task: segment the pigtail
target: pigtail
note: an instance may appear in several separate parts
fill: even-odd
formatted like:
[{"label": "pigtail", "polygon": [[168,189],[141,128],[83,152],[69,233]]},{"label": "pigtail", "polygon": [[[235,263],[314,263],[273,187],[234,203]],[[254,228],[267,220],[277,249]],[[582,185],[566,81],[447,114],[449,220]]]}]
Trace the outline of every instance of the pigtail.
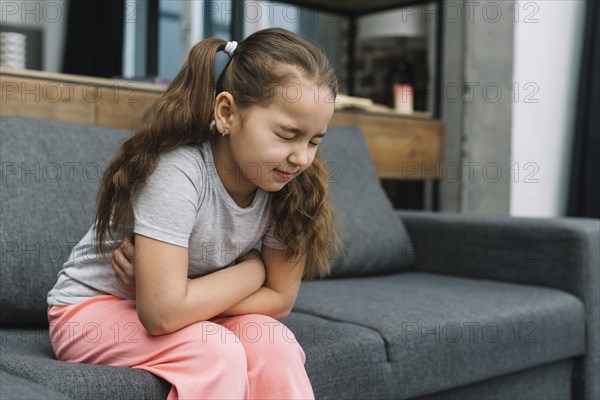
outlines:
[{"label": "pigtail", "polygon": [[336,228],[334,209],[329,199],[328,170],[325,162],[317,151],[314,162],[300,175],[275,194],[272,211],[272,218],[276,219],[275,235],[279,240],[288,245],[285,256],[289,260],[295,260],[299,257],[305,255],[306,259],[304,278],[309,280],[324,277],[330,274],[333,260],[344,253],[340,234]]},{"label": "pigtail", "polygon": [[110,161],[101,179],[96,199],[95,231],[96,241],[96,251],[100,254],[106,253],[108,240],[114,239],[113,234],[122,237],[132,219],[132,209],[131,200],[139,184],[144,183],[156,168],[161,154],[183,145],[200,144],[208,140],[211,134],[209,127],[214,105],[214,93],[216,85],[214,81],[214,64],[217,51],[223,50],[227,42],[217,38],[209,38],[198,43],[192,48],[186,61],[173,81],[145,115],[133,128],[134,134],[124,142]]}]

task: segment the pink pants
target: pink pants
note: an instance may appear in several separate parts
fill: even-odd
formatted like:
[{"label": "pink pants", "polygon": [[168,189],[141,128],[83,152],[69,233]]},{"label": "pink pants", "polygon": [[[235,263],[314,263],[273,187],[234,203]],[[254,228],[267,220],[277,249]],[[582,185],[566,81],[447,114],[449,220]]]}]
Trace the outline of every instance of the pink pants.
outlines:
[{"label": "pink pants", "polygon": [[113,295],[96,296],[79,304],[64,306],[52,306],[48,308],[51,343],[57,359],[72,362],[130,367],[147,371],[166,380],[172,385],[167,399],[314,399],[312,388],[304,368],[305,354],[292,333],[284,324],[266,315],[253,314],[213,319],[196,323],[171,334],[159,336],[149,335],[137,317],[135,301],[122,299]]}]

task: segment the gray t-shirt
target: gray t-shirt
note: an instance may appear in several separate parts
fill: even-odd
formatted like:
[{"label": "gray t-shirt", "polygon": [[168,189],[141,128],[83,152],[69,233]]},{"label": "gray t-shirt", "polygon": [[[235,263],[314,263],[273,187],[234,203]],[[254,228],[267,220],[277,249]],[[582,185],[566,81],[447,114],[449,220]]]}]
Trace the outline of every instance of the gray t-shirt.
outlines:
[{"label": "gray t-shirt", "polygon": [[[262,244],[275,248],[286,248],[274,236],[274,221],[270,221],[271,194],[258,188],[252,204],[246,208],[239,207],[230,196],[218,176],[213,158],[211,145],[208,141],[198,146],[193,145],[183,146],[161,155],[156,169],[132,198],[133,223],[129,225],[127,232],[132,232],[189,249],[189,259],[188,278],[196,278],[233,265],[236,259],[254,248],[260,249]],[[132,299],[119,285],[111,265],[112,252],[121,242],[109,240],[107,244],[110,250],[104,255],[98,255],[94,248],[95,238],[93,225],[81,241],[73,248],[69,257],[58,274],[58,280],[47,297],[48,305],[62,305],[75,304],[97,295],[111,294],[128,299]],[[169,266],[165,265],[166,274]]]}]

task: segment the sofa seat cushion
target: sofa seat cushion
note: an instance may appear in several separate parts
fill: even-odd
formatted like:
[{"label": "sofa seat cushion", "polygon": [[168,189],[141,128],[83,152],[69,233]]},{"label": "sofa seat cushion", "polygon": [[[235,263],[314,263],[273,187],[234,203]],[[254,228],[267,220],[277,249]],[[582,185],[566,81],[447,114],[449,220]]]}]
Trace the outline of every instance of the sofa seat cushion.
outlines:
[{"label": "sofa seat cushion", "polygon": [[419,272],[404,272],[392,275],[303,282],[294,311],[322,317],[331,320],[363,326],[378,332],[385,342],[387,356],[393,376],[392,398],[408,398],[460,386],[551,362],[583,354],[585,349],[584,339],[584,307],[580,300],[567,292],[543,287]]},{"label": "sofa seat cushion", "polygon": [[344,399],[391,399],[392,374],[387,360],[384,341],[378,333],[369,328],[347,323],[332,321],[314,316],[297,312],[293,312],[281,322],[287,325],[293,333],[306,354],[306,362],[305,367],[317,399],[329,399],[333,400]]},{"label": "sofa seat cushion", "polygon": [[[384,342],[381,336],[371,329],[351,324],[335,322],[302,313],[291,313],[283,322],[289,327],[306,353],[305,366],[317,398],[322,399],[356,398],[365,399],[391,398],[391,371],[386,355]],[[73,399],[165,399],[171,386],[163,380],[145,371],[129,368],[56,361],[51,345],[47,328],[30,328],[22,329],[0,328],[0,369],[60,392]]]},{"label": "sofa seat cushion", "polygon": [[68,400],[68,398],[60,393],[22,378],[12,375],[0,370],[0,399],[31,399],[42,400],[46,399],[59,400]]},{"label": "sofa seat cushion", "polygon": [[166,399],[170,386],[167,382],[145,371],[131,368],[85,364],[57,361],[53,352],[47,328],[24,328],[19,329],[1,328],[0,335],[2,342],[0,349],[0,368],[14,375],[21,377],[62,393],[73,399],[113,399],[117,400],[134,399]]}]

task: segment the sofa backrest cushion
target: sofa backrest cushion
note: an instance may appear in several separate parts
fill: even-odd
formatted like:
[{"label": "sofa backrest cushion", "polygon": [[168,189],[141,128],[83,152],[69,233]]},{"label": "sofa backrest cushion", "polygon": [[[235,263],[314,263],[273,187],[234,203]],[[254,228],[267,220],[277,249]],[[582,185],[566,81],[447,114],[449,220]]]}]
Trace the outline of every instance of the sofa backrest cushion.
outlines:
[{"label": "sofa backrest cushion", "polygon": [[0,236],[2,251],[0,262],[1,281],[0,279],[0,324],[31,325],[48,324],[46,296],[56,281],[57,273],[68,258],[71,250],[83,237],[93,223],[96,191],[105,166],[122,142],[132,132],[125,130],[111,129],[24,117],[1,117],[0,122],[0,148],[2,187],[0,194],[0,207],[1,211]]},{"label": "sofa backrest cushion", "polygon": [[334,257],[332,277],[346,277],[384,274],[409,269],[414,263],[413,253],[404,251],[410,247],[410,239],[401,220],[395,215],[392,204],[384,191],[378,178],[361,129],[358,125],[344,127],[329,127],[326,136],[319,147],[320,152],[327,163],[329,171],[330,198],[334,206],[339,228],[343,235],[344,257]]}]

